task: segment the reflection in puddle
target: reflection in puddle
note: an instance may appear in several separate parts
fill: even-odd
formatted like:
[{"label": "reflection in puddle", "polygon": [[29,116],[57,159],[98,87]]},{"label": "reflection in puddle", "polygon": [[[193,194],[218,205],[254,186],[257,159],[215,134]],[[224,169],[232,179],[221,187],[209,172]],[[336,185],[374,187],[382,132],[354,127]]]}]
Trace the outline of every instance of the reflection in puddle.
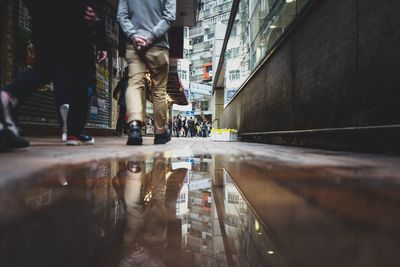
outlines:
[{"label": "reflection in puddle", "polygon": [[16,183],[2,189],[0,196],[1,206],[0,231],[0,266],[182,266],[285,266],[282,257],[263,226],[246,203],[226,172],[223,176],[223,186],[212,186],[214,176],[213,159],[210,155],[184,158],[167,158],[161,155],[145,160],[130,160],[93,163],[83,167],[72,167],[54,170],[37,176],[23,183]]},{"label": "reflection in puddle", "polygon": [[333,267],[340,266],[400,266],[397,252],[400,247],[400,189],[397,178],[389,179],[343,168],[305,169],[253,159],[205,155],[186,157],[168,157],[161,154],[151,158],[101,162],[80,166],[64,166],[10,184],[0,189],[0,267],[36,266],[41,267],[88,267],[163,266],[180,267],[203,266],[277,267],[288,266],[304,267],[315,266]]}]

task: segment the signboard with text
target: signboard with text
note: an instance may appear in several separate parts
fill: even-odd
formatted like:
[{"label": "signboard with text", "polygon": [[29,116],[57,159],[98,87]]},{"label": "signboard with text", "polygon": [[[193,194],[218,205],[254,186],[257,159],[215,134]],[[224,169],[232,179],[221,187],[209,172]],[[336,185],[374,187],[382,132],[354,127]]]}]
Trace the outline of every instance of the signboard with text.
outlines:
[{"label": "signboard with text", "polygon": [[196,83],[191,82],[190,85],[190,89],[191,93],[195,93],[200,94],[211,96],[212,94],[212,86],[208,85],[207,85]]}]

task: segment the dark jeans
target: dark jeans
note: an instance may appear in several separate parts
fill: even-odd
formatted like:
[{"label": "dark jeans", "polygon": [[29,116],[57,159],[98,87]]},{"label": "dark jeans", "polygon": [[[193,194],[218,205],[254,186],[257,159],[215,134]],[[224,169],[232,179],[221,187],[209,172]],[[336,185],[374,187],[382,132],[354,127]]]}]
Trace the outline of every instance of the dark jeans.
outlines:
[{"label": "dark jeans", "polygon": [[[59,119],[60,127],[63,127],[62,122],[61,115],[59,110],[60,110],[61,105],[66,104],[71,104],[71,99],[75,96],[71,95],[71,91],[68,87],[68,80],[71,75],[68,70],[65,66],[61,66],[59,71],[56,75],[56,77],[53,82],[54,88],[54,100],[57,114]],[[94,94],[96,90],[96,68],[94,58],[91,67],[87,91],[88,89],[88,101],[90,106],[90,100]]]},{"label": "dark jeans", "polygon": [[[78,135],[82,133],[87,120],[88,100],[88,91],[90,72],[94,59],[93,49],[89,46],[85,48],[64,50],[60,48],[55,49],[47,47],[36,47],[36,63],[33,69],[29,69],[15,78],[13,82],[3,89],[8,92],[20,102],[21,102],[35,90],[52,81],[55,81],[55,91],[69,92],[64,96],[69,100],[70,108],[68,115],[68,133],[72,135]],[[63,51],[72,51],[64,55]]]},{"label": "dark jeans", "polygon": [[194,127],[189,127],[189,130],[191,137],[195,137],[196,136],[196,132]]}]

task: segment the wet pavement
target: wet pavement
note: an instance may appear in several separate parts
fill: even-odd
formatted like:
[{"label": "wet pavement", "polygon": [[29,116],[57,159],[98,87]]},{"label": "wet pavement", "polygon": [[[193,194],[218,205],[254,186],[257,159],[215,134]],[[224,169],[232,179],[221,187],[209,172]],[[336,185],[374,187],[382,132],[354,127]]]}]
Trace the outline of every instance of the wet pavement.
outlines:
[{"label": "wet pavement", "polygon": [[[392,157],[248,144],[216,144],[217,148],[205,149],[215,145],[207,140],[197,144],[210,153],[194,153],[193,145],[198,141],[184,144],[180,140],[181,150],[167,148],[163,151],[143,150],[127,157],[90,161],[83,164],[65,163],[12,180],[8,179],[0,189],[0,266],[86,266],[172,266],[400,266],[400,158]],[[227,153],[219,153],[222,147],[227,149]]]}]

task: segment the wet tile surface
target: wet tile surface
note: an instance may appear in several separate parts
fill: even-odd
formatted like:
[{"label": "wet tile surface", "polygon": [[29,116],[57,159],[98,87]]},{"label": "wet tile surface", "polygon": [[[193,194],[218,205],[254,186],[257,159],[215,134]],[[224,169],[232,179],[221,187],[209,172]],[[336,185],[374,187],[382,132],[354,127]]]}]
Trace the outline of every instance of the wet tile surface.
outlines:
[{"label": "wet tile surface", "polygon": [[8,184],[0,189],[0,266],[177,266],[400,266],[400,257],[397,252],[400,247],[400,191],[399,166],[394,164],[362,165],[336,164],[325,165],[301,164],[295,161],[277,161],[268,157],[242,156],[227,156],[204,154],[180,156],[171,156],[167,153],[156,154],[119,160],[110,160],[78,165],[60,166]]}]

